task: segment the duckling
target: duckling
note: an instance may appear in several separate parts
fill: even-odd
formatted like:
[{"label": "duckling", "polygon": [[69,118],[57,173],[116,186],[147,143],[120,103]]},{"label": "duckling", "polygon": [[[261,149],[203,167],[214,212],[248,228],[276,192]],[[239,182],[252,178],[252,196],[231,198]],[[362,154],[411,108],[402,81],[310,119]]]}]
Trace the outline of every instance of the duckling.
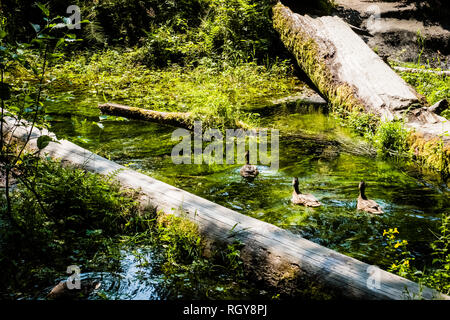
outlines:
[{"label": "duckling", "polygon": [[250,152],[246,151],[245,156],[246,163],[240,170],[240,175],[245,178],[254,178],[260,173],[255,165],[250,165],[249,162],[249,153]]},{"label": "duckling", "polygon": [[294,204],[299,205],[303,205],[309,207],[317,207],[321,205],[321,203],[311,194],[301,194],[298,187],[299,185],[298,178],[294,177],[292,184],[294,189],[292,196],[291,202]]},{"label": "duckling", "polygon": [[379,205],[373,200],[368,200],[365,194],[365,189],[366,185],[364,181],[361,181],[359,185],[359,189],[360,193],[358,198],[357,207],[358,210],[362,210],[373,214],[380,214],[384,213]]}]

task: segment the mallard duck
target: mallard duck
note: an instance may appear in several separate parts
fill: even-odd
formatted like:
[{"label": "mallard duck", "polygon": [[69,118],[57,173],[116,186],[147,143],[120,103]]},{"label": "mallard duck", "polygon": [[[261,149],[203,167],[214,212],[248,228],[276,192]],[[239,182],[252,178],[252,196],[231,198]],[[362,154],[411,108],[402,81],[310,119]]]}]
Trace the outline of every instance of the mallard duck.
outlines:
[{"label": "mallard duck", "polygon": [[382,214],[383,212],[381,208],[374,200],[368,200],[365,194],[365,189],[366,185],[364,181],[361,181],[359,185],[359,191],[360,191],[357,204],[357,208],[358,210],[362,210],[373,214]]},{"label": "mallard duck", "polygon": [[259,172],[256,166],[254,165],[249,164],[249,153],[250,152],[246,151],[245,156],[246,163],[240,170],[240,175],[245,178],[255,178],[259,173]]},{"label": "mallard duck", "polygon": [[317,207],[321,205],[321,203],[311,194],[301,194],[298,187],[299,185],[298,178],[294,176],[292,184],[294,189],[292,196],[291,202],[294,204],[298,205],[302,205],[310,207]]}]

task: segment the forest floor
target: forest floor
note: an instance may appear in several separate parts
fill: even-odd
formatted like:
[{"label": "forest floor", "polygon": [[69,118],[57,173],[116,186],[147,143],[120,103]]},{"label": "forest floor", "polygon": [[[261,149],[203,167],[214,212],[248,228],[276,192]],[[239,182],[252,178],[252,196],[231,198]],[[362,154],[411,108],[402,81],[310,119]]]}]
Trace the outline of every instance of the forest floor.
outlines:
[{"label": "forest floor", "polygon": [[442,19],[435,18],[425,13],[413,4],[407,4],[401,1],[393,2],[366,0],[336,0],[337,8],[336,14],[352,25],[366,30],[367,34],[362,36],[365,42],[382,57],[405,62],[417,62],[420,52],[423,63],[429,61],[430,66],[446,69],[450,68],[450,23]]}]

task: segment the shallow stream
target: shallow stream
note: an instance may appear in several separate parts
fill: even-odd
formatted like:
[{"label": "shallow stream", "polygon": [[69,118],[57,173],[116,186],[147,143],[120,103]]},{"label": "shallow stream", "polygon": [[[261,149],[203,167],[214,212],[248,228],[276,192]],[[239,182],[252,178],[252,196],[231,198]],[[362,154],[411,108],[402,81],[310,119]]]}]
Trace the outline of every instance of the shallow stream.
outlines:
[{"label": "shallow stream", "polygon": [[[143,172],[153,177],[239,212],[290,230],[318,243],[371,264],[387,267],[388,263],[384,257],[383,229],[398,227],[399,238],[408,240],[410,249],[419,264],[430,265],[429,242],[433,240],[440,222],[440,215],[446,212],[450,206],[450,184],[433,173],[425,172],[414,166],[397,162],[381,160],[367,152],[371,147],[349,130],[340,126],[336,120],[319,107],[304,105],[294,105],[257,109],[261,116],[261,127],[280,129],[279,170],[273,170],[269,166],[257,165],[261,174],[253,181],[246,181],[239,174],[240,165],[201,165],[173,164],[170,151],[178,141],[172,141],[171,137],[174,127],[114,117],[101,116],[97,108],[99,101],[95,97],[81,96],[71,101],[51,105],[47,111],[51,117],[51,130],[61,138],[65,138],[112,160]],[[292,189],[291,181],[294,176],[299,177],[301,191],[314,194],[323,205],[317,208],[298,207],[290,204]],[[385,212],[382,216],[374,216],[356,210],[356,200],[358,196],[358,184],[363,179],[367,184],[366,195],[380,204]],[[146,297],[150,298],[153,294],[147,291]]]}]

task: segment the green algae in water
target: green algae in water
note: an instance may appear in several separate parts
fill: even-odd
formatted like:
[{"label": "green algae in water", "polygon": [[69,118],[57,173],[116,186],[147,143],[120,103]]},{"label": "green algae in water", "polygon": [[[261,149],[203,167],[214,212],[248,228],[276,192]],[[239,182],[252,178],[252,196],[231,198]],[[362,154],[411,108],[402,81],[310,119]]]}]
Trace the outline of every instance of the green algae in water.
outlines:
[{"label": "green algae in water", "polygon": [[[397,227],[402,238],[408,240],[411,250],[419,262],[431,265],[428,243],[434,239],[431,231],[436,231],[442,213],[446,212],[450,206],[450,189],[447,184],[406,165],[347,152],[341,147],[348,143],[362,143],[356,135],[349,130],[341,127],[320,108],[301,105],[259,109],[262,126],[280,128],[280,169],[275,171],[266,166],[258,165],[260,175],[252,182],[242,179],[239,174],[240,165],[201,165],[173,164],[170,156],[172,148],[177,142],[171,141],[171,134],[175,128],[146,122],[119,119],[112,117],[100,119],[97,99],[80,97],[70,106],[65,104],[51,106],[49,110],[53,118],[52,129],[57,135],[76,141],[80,136],[87,140],[78,143],[84,147],[118,162],[139,170],[151,176],[237,211],[295,232],[318,243],[369,263],[386,266],[382,234],[384,229]],[[357,187],[360,180],[367,181],[367,196],[379,203],[386,213],[380,217],[356,211]],[[291,182],[293,176],[299,177],[301,191],[313,193],[323,205],[318,208],[307,208],[290,205],[292,189]],[[101,122],[103,129],[93,125],[92,121]]]}]

